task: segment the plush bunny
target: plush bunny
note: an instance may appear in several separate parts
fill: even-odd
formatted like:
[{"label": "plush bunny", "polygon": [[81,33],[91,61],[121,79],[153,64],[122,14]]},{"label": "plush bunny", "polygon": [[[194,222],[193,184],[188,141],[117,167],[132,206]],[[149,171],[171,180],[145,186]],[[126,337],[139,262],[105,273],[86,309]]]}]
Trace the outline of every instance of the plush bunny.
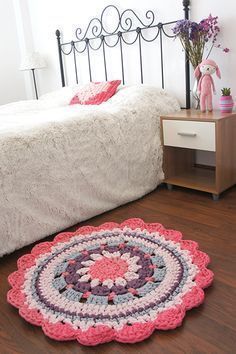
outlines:
[{"label": "plush bunny", "polygon": [[206,109],[211,112],[213,108],[212,107],[212,91],[213,91],[215,95],[215,89],[214,82],[211,76],[213,74],[216,72],[216,76],[217,75],[219,79],[221,76],[219,68],[215,62],[213,60],[207,59],[208,60],[203,60],[197,67],[195,70],[194,74],[197,79],[201,75],[198,85],[198,92],[200,95],[200,107],[202,112],[206,112]]}]

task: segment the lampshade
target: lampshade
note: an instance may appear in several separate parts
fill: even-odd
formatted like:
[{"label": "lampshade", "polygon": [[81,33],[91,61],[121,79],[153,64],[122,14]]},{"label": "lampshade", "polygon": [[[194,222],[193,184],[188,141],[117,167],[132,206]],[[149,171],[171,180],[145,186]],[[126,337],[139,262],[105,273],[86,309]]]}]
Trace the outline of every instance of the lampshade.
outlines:
[{"label": "lampshade", "polygon": [[26,70],[39,69],[45,67],[46,65],[44,58],[37,52],[31,52],[33,53],[28,53],[23,59],[20,66],[20,70]]}]

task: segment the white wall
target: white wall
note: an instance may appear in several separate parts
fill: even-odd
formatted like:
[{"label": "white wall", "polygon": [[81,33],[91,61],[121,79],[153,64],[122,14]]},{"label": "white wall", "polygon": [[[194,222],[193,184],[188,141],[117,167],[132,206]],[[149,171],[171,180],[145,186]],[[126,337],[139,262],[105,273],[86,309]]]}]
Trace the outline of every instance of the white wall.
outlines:
[{"label": "white wall", "polygon": [[[20,50],[20,61],[24,58],[26,54],[34,51],[34,43],[32,33],[32,28],[28,5],[28,0],[13,0],[13,4],[15,12],[15,21],[17,29],[18,38],[18,42]],[[26,99],[35,99],[35,94],[33,85],[32,74],[30,71],[21,71],[21,77],[24,81],[26,94]],[[18,67],[20,64],[18,62]],[[36,74],[37,76],[37,71]]]},{"label": "white wall", "polygon": [[[144,2],[139,2],[135,0],[118,1],[102,0],[93,1],[89,0],[82,2],[77,0],[63,1],[53,0],[49,1],[45,0],[36,0],[32,1],[28,0],[28,3],[32,22],[34,43],[37,51],[41,52],[46,57],[49,67],[40,73],[40,84],[41,92],[46,92],[60,87],[60,79],[55,31],[58,27],[63,33],[63,37],[64,41],[69,41],[74,37],[75,29],[79,26],[85,29],[89,21],[92,17],[99,16],[104,7],[112,3],[122,10],[129,8],[133,8],[142,19],[147,9],[152,9],[156,12],[156,21],[170,21],[183,16],[182,6],[181,2],[171,0],[167,0],[157,5],[157,0],[151,0]],[[169,58],[173,52],[173,47],[177,47],[175,58],[166,69],[178,77],[173,80],[173,76],[166,76],[168,88],[178,95],[184,97],[184,68],[183,54],[179,43],[171,40],[171,48],[167,45],[165,49]],[[152,52],[147,56],[144,55],[144,73],[146,76],[146,83],[151,83],[160,84],[159,56],[157,43]],[[133,67],[138,61],[138,52],[134,59],[134,53],[125,54],[125,66],[128,83],[134,82],[134,72]],[[119,52],[112,57],[113,67],[115,68],[112,76],[114,77],[115,73],[120,76]],[[97,80],[104,79],[103,74],[103,68],[96,70],[97,75],[92,79]],[[82,79],[88,80],[87,69],[83,65],[82,75]],[[99,66],[100,59],[94,55],[92,59]],[[180,67],[176,72],[176,65]],[[137,79],[137,68],[136,70],[136,81]],[[148,64],[152,61],[152,65]],[[170,13],[170,6],[172,11]]]},{"label": "white wall", "polygon": [[15,18],[15,14],[12,0],[0,0],[0,31],[1,35],[0,56],[1,60],[0,71],[0,104],[4,104],[13,101],[21,100],[26,98],[25,86],[23,73],[19,71],[20,59],[20,49],[18,40],[17,29]]},{"label": "white wall", "polygon": [[[29,72],[22,72],[18,70],[21,58],[27,51],[36,50],[45,56],[48,65],[46,69],[37,71],[39,93],[42,94],[60,87],[60,81],[55,31],[58,27],[63,33],[64,40],[71,40],[74,36],[74,31],[77,26],[85,28],[90,18],[99,15],[105,6],[112,3],[121,9],[132,8],[142,17],[146,9],[153,9],[157,16],[157,20],[166,21],[183,17],[182,0],[167,0],[163,1],[151,0],[140,2],[133,0],[122,1],[118,0],[88,0],[84,2],[76,0],[0,0],[0,30],[2,34],[2,42],[0,48],[1,59],[0,74],[0,104],[21,99],[35,97]],[[211,58],[217,61],[220,67],[222,75],[222,80],[215,79],[217,95],[213,100],[217,109],[220,93],[220,88],[226,86],[232,88],[233,96],[236,96],[235,64],[236,60],[236,42],[234,37],[236,32],[236,2],[232,0],[225,2],[218,0],[191,0],[191,18],[197,21],[211,13],[219,16],[221,31],[219,42],[231,50],[229,54],[225,54],[216,49],[212,52]],[[167,55],[174,56],[171,65],[165,68],[168,90],[176,94],[179,99],[183,98],[184,82],[181,78],[184,74],[181,61],[183,57],[178,43],[174,43],[175,49],[171,51],[167,44],[165,48]],[[149,63],[144,57],[144,72],[148,82],[157,84],[161,81],[157,70],[154,74],[155,68],[159,67],[158,52],[148,55]],[[133,60],[135,53],[128,53],[128,58],[125,58],[126,71],[131,82],[134,78],[134,66],[137,60]],[[116,57],[112,62],[116,68],[114,76],[120,74]],[[87,73],[83,67],[81,79],[87,80]],[[94,79],[102,79],[102,68]],[[100,59],[95,57],[91,59],[99,65]],[[173,78],[173,74],[177,65],[177,77]]]},{"label": "white wall", "polygon": [[235,38],[236,32],[236,1],[232,0],[220,1],[222,0],[192,0],[192,7],[191,11],[193,20],[200,21],[204,17],[211,13],[214,16],[219,16],[219,23],[221,31],[218,38],[219,38],[218,42],[224,46],[230,48],[230,52],[226,54],[218,49],[214,49],[211,54],[210,58],[216,61],[221,71],[222,79],[220,80],[214,75],[214,80],[216,88],[217,94],[214,98],[214,105],[217,109],[221,91],[219,90],[223,87],[231,87],[234,98],[236,95],[236,42]]},{"label": "white wall", "polygon": [[[232,93],[236,100],[236,72],[235,68],[236,58],[236,42],[235,38],[236,28],[236,2],[233,0],[222,1],[218,0],[198,0],[196,1],[192,1],[192,18],[194,15],[194,20],[199,21],[206,15],[211,14],[214,16],[218,15],[221,31],[219,35],[219,42],[224,47],[229,47],[230,51],[227,55],[218,49],[214,49],[209,57],[217,62],[221,71],[222,80],[219,80],[215,75],[214,78],[217,94],[213,99],[215,109],[218,108],[221,87],[231,87]],[[197,153],[197,163],[211,165],[215,165],[215,157],[214,153],[198,152]]]},{"label": "white wall", "polygon": [[[166,1],[148,0],[144,1],[130,0],[123,1],[119,0],[109,1],[111,0],[88,0],[83,2],[76,0],[28,0],[29,10],[32,24],[33,38],[35,49],[46,57],[48,64],[47,69],[38,72],[39,82],[41,93],[49,91],[60,87],[60,81],[57,51],[55,36],[55,31],[58,27],[63,33],[64,40],[70,40],[75,37],[74,32],[75,28],[79,26],[85,28],[91,18],[100,14],[102,9],[108,4],[113,3],[121,9],[132,8],[142,17],[146,9],[153,9],[157,16],[158,21],[167,21],[183,17],[182,7],[182,0],[164,0]],[[211,13],[219,16],[221,31],[219,38],[220,42],[231,49],[230,54],[225,54],[218,50],[212,52],[211,58],[217,61],[221,69],[222,75],[222,80],[215,79],[217,95],[214,99],[215,103],[215,107],[217,107],[220,94],[220,88],[223,86],[231,87],[234,95],[236,95],[236,79],[235,75],[236,47],[235,35],[236,31],[236,3],[232,0],[228,0],[224,2],[220,0],[191,0],[191,18],[197,21],[207,16]],[[165,68],[167,81],[167,89],[175,92],[179,98],[183,98],[184,82],[181,77],[183,77],[181,49],[175,42],[176,49],[166,48],[167,54],[173,58],[170,68]],[[145,70],[149,68],[148,79],[153,80],[153,73],[154,67],[146,65]],[[129,71],[131,71],[134,61],[129,58]],[[154,61],[155,55],[149,55],[149,61]],[[177,76],[173,79],[174,71]],[[83,73],[85,77],[84,68],[83,66]]]}]

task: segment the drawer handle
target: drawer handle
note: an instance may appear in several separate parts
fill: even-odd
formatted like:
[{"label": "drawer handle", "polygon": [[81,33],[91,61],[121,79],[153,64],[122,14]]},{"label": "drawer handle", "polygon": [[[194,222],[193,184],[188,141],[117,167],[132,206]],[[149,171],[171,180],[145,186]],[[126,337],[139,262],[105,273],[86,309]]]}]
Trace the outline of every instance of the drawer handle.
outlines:
[{"label": "drawer handle", "polygon": [[191,137],[195,137],[198,135],[196,133],[182,132],[178,132],[178,135],[182,136]]}]

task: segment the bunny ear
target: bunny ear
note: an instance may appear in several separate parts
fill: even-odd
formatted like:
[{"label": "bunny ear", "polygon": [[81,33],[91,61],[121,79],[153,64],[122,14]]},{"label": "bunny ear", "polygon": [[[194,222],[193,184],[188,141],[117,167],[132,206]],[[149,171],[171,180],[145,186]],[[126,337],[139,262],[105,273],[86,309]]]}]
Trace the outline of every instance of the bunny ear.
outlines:
[{"label": "bunny ear", "polygon": [[216,74],[219,79],[221,79],[221,75],[218,65],[216,68]]},{"label": "bunny ear", "polygon": [[197,79],[200,75],[200,66],[198,65],[195,70],[194,73],[194,75]]}]

